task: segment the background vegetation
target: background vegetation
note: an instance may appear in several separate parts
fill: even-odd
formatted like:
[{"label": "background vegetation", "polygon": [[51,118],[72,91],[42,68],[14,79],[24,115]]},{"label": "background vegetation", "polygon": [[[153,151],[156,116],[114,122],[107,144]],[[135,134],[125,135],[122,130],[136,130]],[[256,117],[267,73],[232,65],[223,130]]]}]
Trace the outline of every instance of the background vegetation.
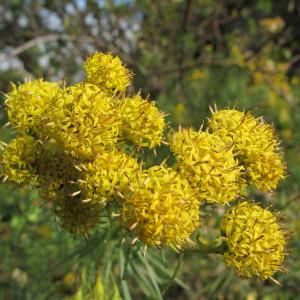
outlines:
[{"label": "background vegetation", "polygon": [[[87,240],[74,238],[61,229],[40,199],[37,191],[0,184],[0,299],[208,299],[300,299],[300,220],[300,146],[299,142],[300,96],[300,3],[296,0],[277,1],[267,0],[162,0],[158,1],[150,0],[3,0],[0,4],[0,88],[4,93],[10,90],[10,81],[23,82],[25,77],[36,78],[42,77],[48,80],[61,80],[66,77],[69,84],[83,79],[81,65],[86,56],[96,50],[117,54],[136,73],[132,93],[142,89],[143,96],[156,100],[161,110],[170,113],[168,120],[175,128],[179,124],[199,128],[209,115],[209,105],[251,110],[257,116],[262,115],[277,128],[288,162],[289,176],[281,185],[276,195],[272,197],[253,191],[252,197],[271,204],[273,209],[281,211],[285,218],[286,226],[293,234],[289,246],[291,254],[286,260],[288,273],[276,274],[276,279],[281,283],[282,288],[269,281],[239,279],[223,265],[221,257],[199,253],[177,254],[171,251],[152,249],[143,260],[137,246],[121,245],[122,235],[114,225],[114,221],[107,215],[101,224]],[[214,208],[206,207],[203,211],[203,221],[207,225],[204,233],[207,238],[217,237],[219,217]],[[1,127],[0,138],[7,141],[15,134]],[[2,105],[0,115],[1,125],[8,122]],[[166,155],[163,147],[158,150],[158,160]]]}]

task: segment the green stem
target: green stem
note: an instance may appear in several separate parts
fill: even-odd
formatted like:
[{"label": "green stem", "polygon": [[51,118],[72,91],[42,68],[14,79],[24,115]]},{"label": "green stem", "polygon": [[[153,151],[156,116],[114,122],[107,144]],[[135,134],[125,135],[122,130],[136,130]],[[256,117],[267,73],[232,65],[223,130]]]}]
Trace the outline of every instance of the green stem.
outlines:
[{"label": "green stem", "polygon": [[207,254],[213,253],[216,254],[224,254],[227,248],[227,245],[225,240],[221,238],[217,238],[216,240],[210,241],[204,243],[199,240],[196,242],[196,246],[192,248],[188,249],[189,250]]}]

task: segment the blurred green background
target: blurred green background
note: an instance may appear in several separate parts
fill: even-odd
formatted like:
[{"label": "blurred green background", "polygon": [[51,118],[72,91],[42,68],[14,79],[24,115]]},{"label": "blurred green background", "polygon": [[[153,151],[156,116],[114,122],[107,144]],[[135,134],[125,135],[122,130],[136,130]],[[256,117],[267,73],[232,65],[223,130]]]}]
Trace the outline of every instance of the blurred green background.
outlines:
[{"label": "blurred green background", "polygon": [[[246,280],[237,278],[232,271],[227,269],[219,256],[196,253],[177,254],[168,250],[151,249],[144,259],[136,249],[140,246],[120,245],[122,237],[112,218],[104,217],[102,222],[88,239],[75,239],[60,228],[47,206],[39,198],[38,192],[6,184],[0,184],[0,299],[168,299],[265,299],[300,299],[300,204],[299,200],[300,174],[300,68],[300,2],[296,0],[277,1],[265,0],[103,0],[1,0],[0,5],[0,88],[4,93],[10,90],[10,82],[23,82],[25,78],[44,78],[51,81],[64,80],[69,84],[82,80],[84,76],[81,66],[86,56],[96,50],[118,55],[135,74],[134,82],[129,91],[132,95],[141,89],[143,96],[157,101],[160,109],[169,113],[168,120],[171,126],[176,128],[179,124],[199,128],[209,116],[209,106],[228,107],[251,110],[256,117],[261,115],[276,127],[285,152],[289,176],[280,186],[276,195],[272,196],[253,191],[252,196],[284,214],[285,227],[292,232],[288,255],[285,264],[289,272],[274,275],[282,286],[275,285],[272,281]],[[222,209],[209,206],[203,209],[204,234],[208,239],[219,236],[218,224]],[[2,126],[7,122],[3,102],[5,95],[1,95],[0,128],[0,140],[8,141],[15,134]],[[164,157],[166,150],[162,147],[158,149],[158,157]]]}]

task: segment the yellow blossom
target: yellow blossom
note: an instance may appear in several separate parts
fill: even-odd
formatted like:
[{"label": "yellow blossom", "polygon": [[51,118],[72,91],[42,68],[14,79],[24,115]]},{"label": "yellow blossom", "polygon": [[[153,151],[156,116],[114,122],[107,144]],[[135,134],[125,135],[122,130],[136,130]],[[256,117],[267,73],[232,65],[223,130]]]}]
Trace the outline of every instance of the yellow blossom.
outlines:
[{"label": "yellow blossom", "polygon": [[87,81],[96,85],[101,89],[107,91],[111,92],[116,91],[125,91],[126,87],[130,85],[132,76],[130,71],[125,67],[119,57],[114,57],[113,55],[96,52],[94,54],[87,58],[84,64],[84,68],[87,76]]},{"label": "yellow blossom", "polygon": [[235,199],[235,198],[243,193],[244,183],[241,176],[243,168],[238,165],[238,161],[234,158],[232,145],[227,145],[218,135],[205,132],[201,132],[190,129],[184,129],[176,132],[171,136],[170,143],[171,150],[176,156],[178,163],[178,167],[182,175],[187,178],[197,197],[201,201],[206,201],[212,203],[224,204]]},{"label": "yellow blossom", "polygon": [[251,184],[264,191],[270,191],[275,189],[281,179],[285,177],[285,172],[286,168],[283,157],[280,150],[279,144],[272,126],[263,122],[262,118],[254,118],[251,114],[234,110],[228,109],[214,112],[209,122],[209,127],[215,134],[220,136],[223,140],[235,145],[234,150],[238,157],[240,164],[245,167],[247,178]]},{"label": "yellow blossom", "polygon": [[138,184],[132,186],[131,191],[127,193],[122,206],[121,215],[122,224],[136,235],[138,239],[142,240],[146,244],[160,246],[168,245],[180,248],[189,241],[189,237],[196,229],[199,225],[199,202],[195,199],[193,194],[187,181],[179,176],[179,174],[173,170],[162,166],[155,166],[143,172],[138,179]]},{"label": "yellow blossom", "polygon": [[209,121],[209,128],[214,132],[216,132],[224,138],[230,139],[236,146],[236,150],[242,155],[247,155],[247,151],[258,150],[264,150],[264,151],[277,149],[278,144],[274,132],[273,126],[263,123],[262,119],[257,119],[249,113],[230,109],[224,109],[226,110],[215,111]]},{"label": "yellow blossom", "polygon": [[222,219],[221,224],[221,230],[225,237],[228,249],[224,255],[225,262],[228,266],[233,267],[238,275],[242,277],[247,277],[258,276],[263,279],[267,279],[280,269],[284,259],[284,250],[285,242],[284,235],[277,220],[276,216],[269,211],[260,207],[254,203],[242,202],[228,210]]},{"label": "yellow blossom", "polygon": [[259,153],[255,152],[249,155],[249,158],[245,158],[244,163],[247,167],[247,174],[249,181],[259,189],[270,192],[274,191],[277,187],[280,180],[286,177],[286,168],[281,153],[270,151],[265,152],[261,152]]},{"label": "yellow blossom", "polygon": [[118,198],[122,201],[122,193],[129,185],[132,179],[134,180],[136,173],[140,172],[141,167],[134,158],[120,151],[112,150],[112,151],[100,153],[92,162],[87,163],[82,166],[82,178],[79,182],[80,189],[82,190],[82,194],[86,201],[90,201],[104,204],[113,197]]},{"label": "yellow blossom", "polygon": [[23,133],[33,129],[38,133],[37,127],[38,127],[43,123],[43,119],[48,112],[51,103],[51,99],[55,96],[59,89],[58,83],[47,82],[39,79],[28,82],[22,84],[18,86],[14,85],[12,91],[8,93],[7,98],[7,107],[8,117],[11,124],[16,130]]},{"label": "yellow blossom", "polygon": [[22,136],[14,139],[5,147],[0,159],[1,163],[1,175],[6,179],[12,182],[22,184],[20,183],[29,184],[36,184],[37,179],[36,174],[36,163],[41,149],[41,145],[33,138],[30,136]]},{"label": "yellow blossom", "polygon": [[126,98],[120,102],[120,113],[122,121],[122,132],[125,138],[132,142],[140,147],[145,147],[154,148],[162,142],[163,136],[163,132],[165,128],[165,121],[163,115],[157,108],[154,102],[148,101],[143,99],[137,94],[134,98]]},{"label": "yellow blossom", "polygon": [[55,97],[52,100],[52,106],[49,112],[48,122],[44,127],[45,134],[47,134],[54,139],[65,149],[69,151],[79,158],[92,158],[105,147],[112,148],[117,141],[120,122],[118,116],[117,110],[110,100],[110,98],[101,92],[97,86],[87,83],[80,83],[63,90]]},{"label": "yellow blossom", "polygon": [[[56,83],[47,82],[39,79],[13,87],[6,100],[9,120],[19,136],[8,144],[0,143],[3,148],[0,158],[0,169],[3,179],[18,183],[30,184],[39,189],[40,195],[53,210],[61,226],[75,236],[86,236],[101,220],[102,210],[108,202],[120,210],[119,219],[122,226],[134,235],[133,243],[138,240],[146,245],[159,247],[168,246],[179,249],[195,245],[190,238],[200,225],[200,206],[202,202],[224,204],[244,194],[247,181],[264,191],[273,191],[285,174],[286,170],[279,144],[272,126],[264,123],[261,118],[255,118],[251,114],[228,109],[214,112],[205,132],[186,129],[170,134],[170,149],[177,160],[172,169],[163,164],[142,170],[143,161],[126,153],[145,147],[152,149],[163,143],[166,120],[154,102],[143,99],[139,93],[131,97],[125,94],[127,86],[131,83],[132,75],[119,58],[112,55],[97,52],[86,59],[84,66],[87,80],[62,88]],[[203,244],[203,250],[221,252],[225,249],[224,258],[227,265],[233,267],[239,276],[250,277],[258,274],[264,280],[280,269],[284,258],[285,235],[277,223],[277,218],[270,212],[254,204],[243,202],[232,208],[226,213],[221,222],[222,237],[215,242]],[[272,60],[268,60],[263,66],[270,71],[277,69]],[[179,105],[176,109],[179,117],[185,108]],[[284,70],[287,65],[282,65],[279,70]],[[282,87],[288,93],[288,85]],[[196,77],[203,75],[198,72]]]}]

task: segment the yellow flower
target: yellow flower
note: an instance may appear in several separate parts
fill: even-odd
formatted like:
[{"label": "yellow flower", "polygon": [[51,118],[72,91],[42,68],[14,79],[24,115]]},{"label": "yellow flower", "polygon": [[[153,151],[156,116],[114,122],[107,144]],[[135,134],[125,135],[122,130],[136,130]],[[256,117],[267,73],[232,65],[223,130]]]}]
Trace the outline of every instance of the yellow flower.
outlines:
[{"label": "yellow flower", "polygon": [[280,180],[286,177],[286,167],[283,161],[282,154],[277,152],[270,151],[258,153],[256,152],[248,156],[251,158],[245,158],[244,163],[247,167],[247,174],[249,181],[259,189],[271,192],[276,189]]},{"label": "yellow flower", "polygon": [[51,103],[51,99],[55,96],[59,89],[58,84],[44,81],[42,79],[34,80],[33,81],[24,83],[18,86],[13,85],[13,89],[7,96],[7,107],[8,117],[11,124],[16,130],[22,133],[28,132],[28,130],[33,129],[38,133],[38,127],[43,123],[43,119],[48,112]]},{"label": "yellow flower", "polygon": [[145,147],[154,148],[162,142],[163,136],[163,132],[165,128],[165,121],[163,115],[157,108],[154,102],[147,101],[142,99],[138,94],[134,98],[126,98],[120,102],[120,111],[122,122],[122,131],[125,138],[132,142],[140,147]]},{"label": "yellow flower", "polygon": [[236,149],[240,155],[247,156],[247,152],[255,150],[260,151],[271,151],[277,148],[278,144],[275,135],[273,127],[271,125],[263,123],[262,119],[257,119],[248,112],[242,112],[235,110],[227,109],[214,112],[209,122],[209,126],[212,131],[218,133],[222,138],[227,139],[236,144]]},{"label": "yellow flower", "polygon": [[234,150],[239,160],[240,164],[245,167],[247,178],[251,184],[264,191],[270,191],[275,189],[281,179],[285,177],[286,168],[282,154],[279,147],[279,143],[276,137],[274,129],[271,125],[265,124],[261,118],[256,119],[251,114],[229,109],[214,112],[209,122],[209,126],[214,133],[218,135],[224,140],[235,145]]},{"label": "yellow flower", "polygon": [[258,276],[263,279],[267,279],[280,269],[284,259],[284,251],[285,241],[284,236],[276,217],[271,212],[252,203],[243,202],[232,208],[223,216],[221,223],[221,230],[225,237],[228,249],[224,255],[225,262],[228,266],[233,267],[239,276],[248,278],[254,276]]},{"label": "yellow flower", "polygon": [[54,139],[65,149],[69,151],[77,157],[84,158],[92,158],[105,147],[112,148],[117,141],[120,123],[118,113],[111,101],[111,99],[101,92],[97,86],[87,83],[80,83],[61,91],[57,96],[52,99],[52,106],[49,115],[48,123],[44,127],[45,133]]},{"label": "yellow flower", "polygon": [[36,163],[42,146],[33,138],[30,136],[22,136],[14,139],[5,147],[4,151],[1,156],[1,175],[6,179],[12,182],[21,184],[36,184],[37,179],[36,174]]},{"label": "yellow flower", "polygon": [[120,151],[114,150],[107,152],[103,152],[96,157],[92,162],[82,165],[82,180],[79,181],[79,186],[86,201],[92,201],[100,204],[104,204],[113,197],[118,198],[122,201],[122,192],[127,189],[129,185],[141,168],[137,161],[132,157]]},{"label": "yellow flower", "polygon": [[84,68],[87,76],[87,81],[96,85],[101,89],[106,91],[111,92],[117,91],[124,92],[127,86],[130,85],[132,76],[131,72],[123,65],[119,57],[114,57],[113,55],[96,52],[94,54],[87,58],[84,64]]},{"label": "yellow flower", "polygon": [[138,184],[132,186],[131,192],[127,192],[121,211],[121,220],[123,225],[130,230],[142,241],[147,245],[152,245],[161,246],[168,245],[180,248],[189,241],[190,235],[196,230],[199,225],[199,202],[195,199],[187,181],[179,176],[174,170],[161,166],[155,166],[143,172],[138,179]]},{"label": "yellow flower", "polygon": [[225,143],[218,135],[205,132],[201,132],[190,129],[184,129],[176,132],[171,136],[170,143],[171,150],[176,156],[178,163],[178,167],[182,176],[186,177],[194,191],[199,201],[206,201],[212,203],[224,204],[235,199],[235,198],[243,193],[244,181],[241,177],[243,168],[239,166],[237,160],[234,158],[232,146]]}]

